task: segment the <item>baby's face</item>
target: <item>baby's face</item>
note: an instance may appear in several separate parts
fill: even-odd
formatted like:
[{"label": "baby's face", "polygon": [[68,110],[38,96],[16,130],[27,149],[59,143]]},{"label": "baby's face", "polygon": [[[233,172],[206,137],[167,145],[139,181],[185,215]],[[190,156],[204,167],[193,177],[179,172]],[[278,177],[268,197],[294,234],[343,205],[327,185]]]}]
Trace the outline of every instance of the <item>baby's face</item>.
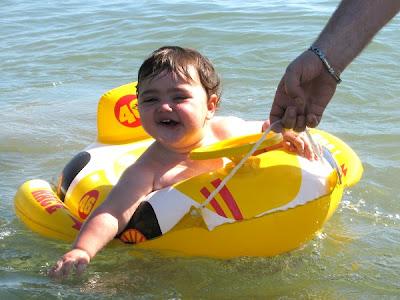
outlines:
[{"label": "baby's face", "polygon": [[166,146],[180,151],[184,149],[194,147],[201,142],[204,136],[205,124],[212,116],[215,111],[215,104],[209,100],[206,92],[200,81],[198,74],[194,67],[190,66],[188,70],[192,79],[186,79],[175,74],[163,72],[159,75],[151,79],[146,79],[141,82],[138,98],[138,105],[142,123],[145,130],[157,140]]}]

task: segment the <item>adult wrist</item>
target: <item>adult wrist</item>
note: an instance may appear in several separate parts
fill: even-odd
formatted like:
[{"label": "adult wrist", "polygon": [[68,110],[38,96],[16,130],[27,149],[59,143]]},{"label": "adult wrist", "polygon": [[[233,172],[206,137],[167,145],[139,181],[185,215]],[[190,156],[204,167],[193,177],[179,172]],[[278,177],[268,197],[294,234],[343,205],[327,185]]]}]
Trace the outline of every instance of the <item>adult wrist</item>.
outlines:
[{"label": "adult wrist", "polygon": [[338,84],[340,84],[342,80],[341,81],[340,75],[340,71],[337,70],[330,61],[323,50],[316,46],[313,45],[308,48],[308,51],[310,51],[318,57],[321,61],[325,69],[336,82]]},{"label": "adult wrist", "polygon": [[[350,51],[351,51],[350,47],[347,43],[339,44],[341,43],[331,44],[335,41],[335,37],[330,37],[332,40],[327,41],[323,39],[319,39],[313,42],[311,46],[319,48],[325,55],[328,60],[330,64],[338,74],[342,73],[350,62],[350,58],[351,56]],[[329,38],[327,35],[326,38]]]}]

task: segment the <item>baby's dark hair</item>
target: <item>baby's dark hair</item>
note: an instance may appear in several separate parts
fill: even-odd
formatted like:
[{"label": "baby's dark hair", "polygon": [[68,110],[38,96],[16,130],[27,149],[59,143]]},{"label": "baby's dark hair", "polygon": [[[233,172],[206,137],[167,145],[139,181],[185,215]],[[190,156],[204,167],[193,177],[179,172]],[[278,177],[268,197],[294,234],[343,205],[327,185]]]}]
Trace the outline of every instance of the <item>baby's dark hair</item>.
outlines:
[{"label": "baby's dark hair", "polygon": [[221,92],[221,88],[220,79],[214,67],[211,62],[197,51],[193,49],[179,47],[177,46],[164,46],[154,51],[142,64],[138,72],[138,79],[137,92],[140,88],[141,82],[146,79],[152,79],[164,71],[177,75],[186,80],[193,80],[189,73],[189,66],[193,66],[198,73],[200,81],[206,92],[208,97],[215,93],[220,100]]}]

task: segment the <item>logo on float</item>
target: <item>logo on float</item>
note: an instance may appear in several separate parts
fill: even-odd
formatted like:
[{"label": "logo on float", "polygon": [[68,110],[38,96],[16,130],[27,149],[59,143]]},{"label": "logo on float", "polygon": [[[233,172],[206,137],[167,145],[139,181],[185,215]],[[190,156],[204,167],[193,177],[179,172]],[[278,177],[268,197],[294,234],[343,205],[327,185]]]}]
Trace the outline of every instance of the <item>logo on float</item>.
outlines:
[{"label": "logo on float", "polygon": [[[37,190],[32,192],[32,195],[37,202],[45,209],[47,213],[51,215],[52,214],[59,209],[65,209],[64,205],[61,202],[54,194],[54,193],[48,190]],[[73,228],[79,231],[82,225],[82,223],[74,217],[71,215],[69,215],[73,222],[72,227]]]},{"label": "logo on float", "polygon": [[124,243],[128,243],[135,244],[143,242],[147,240],[146,238],[139,230],[135,229],[127,229],[129,230],[125,230],[120,237],[120,240],[124,242]]},{"label": "logo on float", "polygon": [[137,95],[125,95],[118,100],[115,105],[114,110],[115,116],[118,121],[123,125],[129,127],[137,127],[141,125],[139,113],[137,106]]},{"label": "logo on float", "polygon": [[45,209],[48,214],[50,214],[54,213],[57,209],[62,208],[63,208],[63,204],[60,201],[54,194],[54,193],[48,190],[37,190],[32,192],[32,195],[34,198],[39,204],[41,206]]},{"label": "logo on float", "polygon": [[80,217],[83,219],[86,219],[88,215],[89,215],[98,199],[99,193],[99,191],[95,190],[91,190],[83,195],[79,202],[78,212]]}]

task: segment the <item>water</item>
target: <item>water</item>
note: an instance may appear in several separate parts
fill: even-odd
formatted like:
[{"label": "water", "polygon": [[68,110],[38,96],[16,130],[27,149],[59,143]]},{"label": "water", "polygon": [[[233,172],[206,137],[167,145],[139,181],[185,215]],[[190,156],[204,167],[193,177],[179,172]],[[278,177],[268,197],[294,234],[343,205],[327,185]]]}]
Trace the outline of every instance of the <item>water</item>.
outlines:
[{"label": "water", "polygon": [[224,91],[220,114],[231,114],[249,119],[261,119],[267,116],[277,84],[287,64],[313,41],[339,1],[224,1],[85,1],[11,1],[3,0],[0,15],[0,118],[0,299],[129,298],[275,298],[330,299],[400,297],[400,186],[397,181],[400,176],[400,107],[399,103],[400,17],[395,18],[341,76],[343,80],[319,127],[343,138],[359,155],[366,169],[362,181],[344,195],[341,206],[320,235],[301,249],[273,258],[241,258],[225,261],[201,258],[165,257],[157,254],[137,251],[127,256],[127,248],[111,247],[100,253],[83,277],[62,283],[49,280],[45,275],[46,270],[69,246],[64,243],[49,240],[32,233],[16,218],[13,208],[13,196],[20,183],[33,178],[54,179],[71,157],[95,139],[96,105],[98,97],[109,89],[133,80],[142,60],[153,50],[163,45],[177,44],[196,48],[214,62],[223,79]]}]

